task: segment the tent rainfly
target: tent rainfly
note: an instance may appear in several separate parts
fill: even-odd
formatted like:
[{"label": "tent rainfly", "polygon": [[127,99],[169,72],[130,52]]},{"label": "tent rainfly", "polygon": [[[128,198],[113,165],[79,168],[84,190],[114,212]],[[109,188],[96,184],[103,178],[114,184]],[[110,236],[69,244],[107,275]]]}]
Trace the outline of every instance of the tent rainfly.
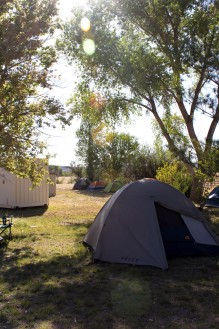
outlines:
[{"label": "tent rainfly", "polygon": [[87,189],[90,190],[103,190],[105,188],[106,184],[104,182],[100,181],[93,181],[95,182],[91,182]]},{"label": "tent rainfly", "polygon": [[201,213],[188,198],[183,195],[180,191],[165,183],[155,180],[145,179],[133,182],[123,187],[114,194],[101,209],[87,233],[83,241],[83,243],[93,251],[93,259],[113,263],[126,263],[136,265],[146,265],[153,266],[164,269],[168,269],[168,264],[167,259],[171,257],[184,256],[193,256],[219,254],[219,239],[211,230],[208,226]]},{"label": "tent rainfly", "polygon": [[121,182],[117,181],[113,181],[113,182],[106,184],[108,185],[104,188],[104,192],[111,193],[109,192],[113,193],[120,189],[123,185]]},{"label": "tent rainfly", "polygon": [[209,194],[204,204],[204,206],[209,207],[214,207],[218,208],[219,206],[219,186],[218,186],[214,188]]}]

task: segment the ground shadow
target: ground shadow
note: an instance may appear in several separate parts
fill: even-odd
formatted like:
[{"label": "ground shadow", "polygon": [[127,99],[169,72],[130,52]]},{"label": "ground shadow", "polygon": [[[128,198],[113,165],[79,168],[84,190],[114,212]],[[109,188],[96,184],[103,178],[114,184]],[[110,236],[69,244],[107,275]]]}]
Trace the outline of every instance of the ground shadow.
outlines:
[{"label": "ground shadow", "polygon": [[210,226],[214,232],[215,233],[219,236],[219,221],[216,219],[219,218],[219,208],[210,207],[206,207],[202,209],[202,213]]},{"label": "ground shadow", "polygon": [[[6,252],[1,253],[0,262],[1,269],[0,278],[4,285],[1,289],[1,301],[0,328],[15,329],[20,327],[31,328],[37,328],[44,322],[50,322],[54,329],[72,328],[93,329],[111,329],[116,328],[139,329],[193,328],[200,329],[217,327],[215,323],[219,305],[218,268],[218,257],[173,259],[169,261],[169,271],[143,266],[137,267],[116,264],[112,265],[105,263],[89,264],[90,257],[85,248],[83,252],[76,253],[72,256],[55,256],[46,261],[39,260],[36,252],[33,256],[31,248],[15,248],[10,258]],[[151,296],[151,304],[148,309],[143,310],[141,318],[128,319],[117,312],[113,314],[112,287],[116,281],[121,282],[125,274],[132,282],[132,278],[150,286]],[[121,303],[127,303],[125,295]],[[25,262],[22,266],[17,266],[21,261]],[[32,261],[25,263],[31,256]],[[6,293],[4,297],[4,288]]]},{"label": "ground shadow", "polygon": [[29,217],[42,216],[48,209],[48,205],[46,205],[44,206],[27,207],[23,208],[12,208],[14,209],[6,208],[0,208],[0,217],[5,216],[5,215],[8,217],[12,216],[15,217],[22,217],[26,218]]},{"label": "ground shadow", "polygon": [[74,192],[78,194],[87,195],[91,197],[100,198],[105,198],[110,197],[113,193],[104,192],[103,190],[95,190],[97,191],[91,190],[74,190]]},{"label": "ground shadow", "polygon": [[[28,257],[31,252],[28,248],[24,249],[18,249],[14,251],[13,257],[8,258],[5,254],[1,254],[1,279],[5,284],[10,289],[11,293],[1,297],[2,306],[3,305],[0,316],[0,327],[10,329],[18,328],[23,322],[27,328],[36,328],[38,323],[48,322],[52,323],[52,327],[58,329],[68,328],[69,329],[77,327],[92,329],[96,328],[97,323],[99,328],[112,328],[112,319],[110,313],[110,306],[109,275],[106,271],[97,276],[93,270],[88,271],[87,266],[93,266],[84,264],[85,258],[83,253],[72,257],[60,256],[51,258],[49,261],[37,261],[37,254],[36,261],[22,266],[17,267],[17,262],[23,258]],[[12,301],[10,296],[14,296]],[[12,313],[16,314],[12,318]]]}]

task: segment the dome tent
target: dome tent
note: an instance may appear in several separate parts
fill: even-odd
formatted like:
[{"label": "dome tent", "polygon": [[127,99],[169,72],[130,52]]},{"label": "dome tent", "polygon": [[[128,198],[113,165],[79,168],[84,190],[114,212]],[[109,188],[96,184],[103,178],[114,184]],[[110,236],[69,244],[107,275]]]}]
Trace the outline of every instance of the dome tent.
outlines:
[{"label": "dome tent", "polygon": [[86,178],[79,178],[75,183],[73,187],[73,190],[83,190],[87,189],[87,188],[90,184],[90,180]]},{"label": "dome tent", "polygon": [[114,194],[101,209],[87,233],[83,241],[85,245],[92,249],[94,260],[99,260],[114,263],[126,263],[136,265],[148,265],[158,267],[164,269],[168,268],[167,258],[174,256],[193,256],[200,255],[219,254],[219,240],[216,235],[212,232],[206,223],[201,213],[188,198],[171,186],[160,181],[143,179],[143,180],[133,182],[123,187]]},{"label": "dome tent", "polygon": [[104,192],[111,193],[113,193],[119,190],[124,184],[122,184],[122,182],[116,180],[107,184],[104,190]]},{"label": "dome tent", "polygon": [[91,182],[87,189],[90,190],[103,190],[105,188],[106,184],[104,182],[100,181],[93,181],[95,182]]},{"label": "dome tent", "polygon": [[216,186],[209,194],[204,204],[205,207],[214,207],[218,208],[219,206],[219,186]]}]

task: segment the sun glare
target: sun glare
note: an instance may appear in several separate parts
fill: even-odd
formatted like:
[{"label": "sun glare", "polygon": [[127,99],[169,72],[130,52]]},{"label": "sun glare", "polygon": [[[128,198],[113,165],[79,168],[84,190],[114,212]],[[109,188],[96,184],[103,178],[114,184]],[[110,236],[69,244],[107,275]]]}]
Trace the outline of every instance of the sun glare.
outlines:
[{"label": "sun glare", "polygon": [[[80,26],[83,32],[85,32],[85,38],[83,42],[83,49],[86,54],[89,55],[89,56],[94,54],[96,48],[95,43],[92,37],[91,37],[89,30],[90,32],[91,25],[90,20],[86,17],[84,17],[81,19]],[[89,33],[87,33],[88,31]]]},{"label": "sun glare", "polygon": [[84,32],[88,32],[89,31],[91,26],[90,21],[87,17],[83,17],[80,24],[81,28]]},{"label": "sun glare", "polygon": [[88,55],[93,55],[95,52],[95,47],[96,49],[94,41],[91,39],[85,39],[83,42],[83,48],[84,52]]}]

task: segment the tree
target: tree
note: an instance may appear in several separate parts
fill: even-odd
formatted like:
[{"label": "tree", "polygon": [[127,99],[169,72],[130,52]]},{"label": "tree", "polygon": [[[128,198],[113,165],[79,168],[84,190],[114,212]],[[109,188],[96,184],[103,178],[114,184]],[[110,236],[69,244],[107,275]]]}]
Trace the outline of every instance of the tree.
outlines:
[{"label": "tree", "polygon": [[[196,201],[200,196],[203,181],[197,173],[205,173],[205,163],[213,147],[215,130],[219,119],[219,110],[218,97],[219,93],[218,56],[219,28],[218,21],[219,17],[218,0],[135,0],[97,0],[90,3],[90,9],[86,12],[76,12],[73,18],[65,27],[62,41],[59,45],[70,60],[77,61],[83,74],[83,82],[96,88],[108,97],[110,92],[115,101],[120,102],[120,108],[127,103],[146,109],[155,118],[171,152],[181,161],[185,164],[193,180],[191,198]],[[179,116],[183,120],[184,128],[184,137],[183,148],[179,140],[175,138],[175,134],[171,134],[169,128],[165,123],[166,114]],[[200,114],[209,118],[209,126],[204,140],[198,137],[196,122]],[[91,30],[83,31],[80,27],[80,21],[83,16],[88,17],[91,23]],[[94,52],[85,53],[85,40],[90,40],[95,43]],[[187,152],[192,148],[193,153]]]},{"label": "tree", "polygon": [[0,155],[0,166],[22,177],[30,177],[34,183],[38,183],[44,173],[44,166],[47,161],[45,158],[36,162],[36,158],[41,158],[45,149],[45,145],[40,139],[40,128],[54,124],[52,120],[60,120],[64,123],[67,123],[67,114],[61,104],[54,98],[50,97],[45,93],[51,88],[53,75],[52,66],[57,61],[57,55],[54,46],[50,46],[46,42],[53,34],[57,26],[57,12],[55,0],[12,0],[10,1],[0,1]]},{"label": "tree", "polygon": [[103,179],[107,181],[112,181],[118,179],[127,180],[133,178],[133,174],[131,168],[134,169],[131,165],[136,154],[139,153],[139,144],[136,138],[126,133],[120,133],[113,131],[106,130],[100,123],[98,127],[93,126],[88,122],[83,121],[77,133],[78,141],[76,154],[81,162],[86,168],[86,175],[91,181],[96,180]]},{"label": "tree", "polygon": [[60,166],[54,165],[49,165],[49,172],[55,174],[57,176],[62,176],[62,168]]},{"label": "tree", "polygon": [[157,169],[161,166],[162,166],[165,159],[165,154],[166,153],[162,152],[162,157],[160,157],[158,153],[150,147],[146,145],[144,146],[140,146],[132,156],[129,162],[126,166],[125,174],[125,177],[129,178],[129,180],[136,180],[144,178],[154,178],[156,174]]},{"label": "tree", "polygon": [[[132,141],[132,136],[128,137],[111,132],[115,130],[115,123],[119,123],[123,119],[128,117],[128,112],[133,110],[127,107],[121,107],[120,103],[111,98],[103,97],[99,92],[92,92],[87,85],[83,83],[78,85],[78,91],[69,99],[68,104],[71,110],[71,114],[81,120],[81,125],[77,132],[78,141],[77,148],[77,155],[79,159],[86,168],[86,175],[91,181],[95,179],[100,179],[100,177],[112,180],[118,175],[122,165],[123,165],[122,158],[124,158],[124,150],[127,150],[130,143],[134,145],[136,142]],[[119,156],[118,148],[122,152]],[[106,173],[108,169],[108,175]]]},{"label": "tree", "polygon": [[118,133],[114,131],[106,133],[106,143],[104,147],[104,153],[103,170],[105,175],[108,179],[112,181],[117,179],[124,180],[128,178],[130,181],[131,175],[127,175],[128,170],[127,169],[130,165],[132,161],[139,149],[139,144],[136,138],[127,133]]},{"label": "tree", "polygon": [[128,121],[128,112],[134,110],[129,106],[121,106],[121,102],[117,101],[112,98],[103,97],[100,93],[90,91],[86,84],[81,83],[78,87],[78,90],[69,100],[68,104],[71,108],[71,114],[81,120],[81,125],[77,132],[78,141],[76,154],[81,162],[85,165],[87,177],[91,180],[103,178],[107,180],[114,180],[117,178],[122,176],[127,178],[125,174],[126,168],[133,160],[133,156],[139,150],[139,144],[136,138],[128,134],[116,132],[116,123],[120,123],[124,118]]},{"label": "tree", "polygon": [[103,151],[101,145],[99,145],[98,140],[99,134],[102,129],[103,128],[93,124],[88,120],[82,120],[79,128],[76,133],[78,140],[76,154],[80,161],[86,168],[86,176],[90,181],[99,180],[101,175],[102,169],[102,155]]},{"label": "tree", "polygon": [[74,161],[73,160],[70,164],[72,173],[75,177],[76,175],[76,179],[84,177],[86,175],[85,170],[85,168],[81,165],[77,163]]}]

